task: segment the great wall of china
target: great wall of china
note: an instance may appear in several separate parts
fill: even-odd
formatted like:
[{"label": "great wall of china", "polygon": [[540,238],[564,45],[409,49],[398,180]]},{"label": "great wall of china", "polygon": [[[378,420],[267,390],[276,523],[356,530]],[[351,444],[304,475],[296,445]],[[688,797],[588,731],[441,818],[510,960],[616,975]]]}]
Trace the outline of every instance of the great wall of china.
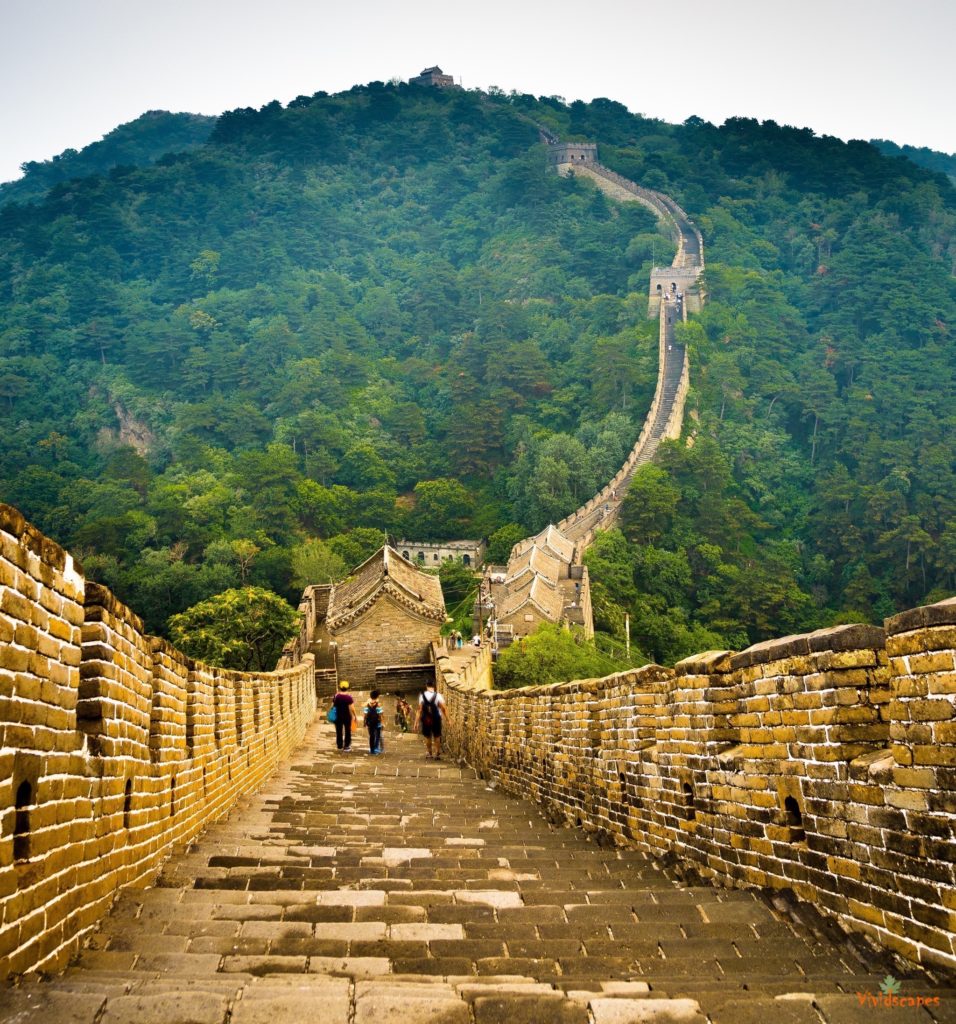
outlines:
[{"label": "great wall of china", "polygon": [[956,967],[956,898],[953,832],[956,825],[956,598],[894,616],[883,627],[848,625],[759,644],[741,652],[709,652],[688,658],[671,669],[652,665],[610,677],[508,691],[491,690],[490,656],[478,656],[465,677],[437,651],[437,662],[451,713],[455,751],[488,779],[541,805],[561,822],[656,855],[676,855],[699,874],[727,884],[787,890],[912,961]]},{"label": "great wall of china", "polygon": [[[894,616],[881,627],[847,626],[760,644],[745,651],[700,653],[672,669],[652,666],[610,677],[507,692],[492,691],[487,647],[458,659],[436,649],[436,672],[449,707],[449,738],[461,758],[502,789],[532,799],[545,813],[605,843],[680,858],[687,872],[731,885],[784,890],[916,963],[956,968],[956,896],[953,837],[956,820],[956,605],[956,599]],[[170,853],[180,851],[286,763],[316,719],[316,687],[311,656],[279,672],[248,675],[203,666],[143,631],[141,620],[104,588],[86,580],[68,553],[30,526],[15,509],[0,505],[0,963],[2,976],[63,969],[87,941],[121,890],[147,886]],[[666,333],[668,301],[661,308],[661,366],[655,403],[638,444],[615,480],[562,524],[581,546],[610,521],[632,472],[662,437],[678,433],[687,380],[687,357]],[[699,234],[682,228],[678,270],[702,266]],[[302,810],[316,852],[328,815]],[[633,187],[580,162],[573,169],[632,194]],[[242,902],[255,911],[255,880],[243,875]],[[121,974],[140,962],[117,953],[112,963]],[[231,969],[200,945],[213,973]],[[452,942],[452,925],[436,925],[431,937]],[[530,929],[542,943],[542,916],[530,916]],[[664,197],[657,197],[681,225],[682,211]],[[325,878],[351,878],[346,861]],[[355,981],[368,966],[343,971]],[[314,970],[335,970],[318,956]]]},{"label": "great wall of china", "polygon": [[2,975],[63,968],[123,887],[148,885],[173,847],[182,848],[208,824],[227,814],[243,794],[256,790],[297,747],[317,708],[311,656],[289,670],[261,675],[232,672],[192,661],[163,640],[145,634],[141,620],[104,587],[86,580],[68,553],[38,532],[12,507],[0,504],[0,775],[3,787],[0,850],[0,960]]},{"label": "great wall of china", "polygon": [[[651,210],[671,230],[678,247],[670,268],[654,268],[651,273],[649,311],[657,314],[659,321],[659,366],[654,398],[638,439],[618,473],[604,488],[556,525],[563,534],[575,542],[577,562],[599,530],[608,529],[616,523],[624,494],[636,469],[652,459],[661,441],[680,437],[684,407],[689,386],[689,363],[686,351],[676,338],[675,325],[690,313],[699,311],[705,297],[697,282],[704,269],[703,239],[684,211],[669,197],[634,184],[597,162],[596,145],[563,144],[548,132],[541,133],[548,146],[549,162],[559,174],[585,178],[618,202],[637,202]],[[516,545],[514,555],[533,542],[532,537]]]}]

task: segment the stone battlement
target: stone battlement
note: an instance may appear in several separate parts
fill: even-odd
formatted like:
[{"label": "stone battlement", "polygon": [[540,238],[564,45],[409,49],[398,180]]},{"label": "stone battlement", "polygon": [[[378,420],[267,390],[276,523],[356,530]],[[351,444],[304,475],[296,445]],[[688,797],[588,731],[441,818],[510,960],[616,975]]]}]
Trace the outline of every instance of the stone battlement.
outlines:
[{"label": "stone battlement", "polygon": [[597,144],[585,142],[574,143],[570,142],[554,142],[548,146],[547,152],[548,160],[551,165],[560,166],[566,164],[595,163],[597,159]]},{"label": "stone battlement", "polygon": [[[688,312],[699,313],[705,296],[698,283],[704,266],[703,237],[685,212],[670,196],[638,185],[597,162],[596,144],[560,143],[554,135],[541,129],[546,142],[549,161],[560,174],[587,178],[603,192],[619,202],[639,202],[656,215],[671,231],[678,246],[671,268],[653,268],[650,283],[649,315],[659,317],[659,369],[654,398],[639,437],[620,470],[605,487],[556,525],[576,543],[576,560],[580,561],[597,533],[615,526],[621,502],[637,467],[653,458],[661,440],[679,438],[682,427],[684,406],[689,387],[689,363],[686,351],[675,341],[674,318],[686,320]],[[515,552],[533,542],[531,537],[515,546]],[[682,297],[681,303],[675,302],[679,291]]]},{"label": "stone battlement", "polygon": [[653,665],[607,677],[495,693],[481,672],[463,682],[461,671],[437,671],[449,709],[447,741],[484,776],[538,803],[568,824],[656,855],[674,852],[705,876],[727,884],[786,889],[910,960],[956,968],[956,869],[953,856],[956,825],[956,598],[893,617],[881,628],[855,624],[767,642],[740,652],[706,652],[668,669]]},{"label": "stone battlement", "polygon": [[12,507],[0,504],[0,887],[0,978],[34,969],[53,970],[63,967],[123,887],[147,885],[165,858],[230,809],[241,795],[256,789],[295,746],[314,717],[316,703],[312,656],[283,671],[256,675],[214,668],[188,658],[164,640],[146,635],[141,620],[106,588],[86,580],[67,552],[41,534]]}]

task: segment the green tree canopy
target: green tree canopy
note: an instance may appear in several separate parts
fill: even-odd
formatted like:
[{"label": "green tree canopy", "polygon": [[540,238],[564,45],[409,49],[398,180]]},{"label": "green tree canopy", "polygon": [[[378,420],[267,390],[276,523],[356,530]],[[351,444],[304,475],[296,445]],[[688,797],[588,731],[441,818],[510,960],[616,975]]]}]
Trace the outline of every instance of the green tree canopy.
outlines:
[{"label": "green tree canopy", "polygon": [[320,539],[313,538],[293,548],[291,554],[292,584],[302,590],[308,585],[333,583],[345,577],[349,569],[343,557]]},{"label": "green tree canopy", "polygon": [[[598,140],[605,165],[674,197],[701,228],[707,249],[706,307],[675,332],[691,358],[683,452],[662,445],[653,472],[640,473],[621,523],[634,552],[595,561],[593,579],[600,620],[620,643],[626,614],[642,647],[663,660],[716,637],[728,646],[857,614],[873,620],[954,590],[956,379],[955,191],[939,160],[888,159],[872,146],[748,118],[666,125],[605,99],[567,104],[559,99],[375,83],[219,117],[145,115],[86,152],[27,167],[23,180],[0,187],[0,493],[52,537],[80,554],[157,631],[171,615],[242,581],[266,587],[293,601],[300,591],[292,554],[317,537],[351,569],[390,536],[486,536],[517,522],[527,536],[572,511],[612,478],[640,431],[657,379],[658,327],[647,315],[647,270],[672,258],[674,246],[648,209],[610,200],[585,179],[551,175],[533,121],[562,136]],[[504,560],[513,534],[492,544],[492,558]]]},{"label": "green tree canopy", "polygon": [[294,636],[298,628],[298,615],[287,602],[274,593],[259,587],[242,587],[222,592],[170,617],[168,626],[171,639],[184,653],[212,665],[245,671],[269,671],[273,669],[286,642]]},{"label": "green tree canopy", "polygon": [[593,641],[587,640],[581,632],[569,630],[559,625],[544,623],[528,637],[520,639],[500,653],[494,669],[495,685],[500,688],[511,688],[585,678],[597,678],[611,673],[622,667],[611,657],[598,650]]}]

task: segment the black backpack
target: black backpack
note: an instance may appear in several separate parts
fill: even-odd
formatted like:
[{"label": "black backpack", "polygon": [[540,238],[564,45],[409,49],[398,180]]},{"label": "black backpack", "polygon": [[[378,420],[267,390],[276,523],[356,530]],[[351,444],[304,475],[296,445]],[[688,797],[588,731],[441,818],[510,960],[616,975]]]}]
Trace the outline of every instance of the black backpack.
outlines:
[{"label": "black backpack", "polygon": [[374,704],[370,704],[365,709],[364,717],[365,721],[365,725],[369,728],[376,728],[382,723],[382,710],[380,705]]},{"label": "black backpack", "polygon": [[432,728],[436,721],[440,719],[440,711],[437,704],[437,695],[430,700],[427,695],[423,695],[421,717],[421,726],[424,728]]}]

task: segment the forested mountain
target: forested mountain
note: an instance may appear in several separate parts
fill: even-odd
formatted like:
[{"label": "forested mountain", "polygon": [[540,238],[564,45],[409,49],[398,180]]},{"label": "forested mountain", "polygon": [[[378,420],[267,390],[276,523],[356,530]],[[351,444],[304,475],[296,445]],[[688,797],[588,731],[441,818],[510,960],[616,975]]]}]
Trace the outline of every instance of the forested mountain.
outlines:
[{"label": "forested mountain", "polygon": [[667,660],[704,646],[733,645],[846,617],[874,618],[956,588],[956,479],[953,462],[954,193],[946,178],[856,144],[739,118],[717,127],[693,118],[679,127],[643,118],[608,100],[568,104],[555,99],[377,84],[222,115],[207,144],[190,152],[63,183],[38,204],[0,210],[0,495],[83,558],[89,575],[103,580],[161,632],[169,614],[246,579],[290,596],[338,559],[354,565],[389,532],[425,538],[490,534],[501,558],[510,540],[561,517],[612,476],[639,431],[656,378],[656,322],[646,320],[648,268],[670,260],[674,248],[643,207],[617,206],[585,183],[548,175],[534,120],[564,136],[597,139],[604,163],[679,200],[702,228],[707,247],[709,304],[684,330],[691,351],[692,387],[685,437],[639,478],[623,530],[603,538],[591,555],[600,627],[617,632],[629,610],[646,653]]},{"label": "forested mountain", "polygon": [[933,150],[927,147],[915,147],[908,145],[901,146],[889,140],[875,139],[870,142],[884,154],[890,156],[905,157],[920,166],[930,170],[945,174],[949,177],[952,182],[956,183],[956,153],[946,153]]},{"label": "forested mountain", "polygon": [[139,117],[112,130],[102,139],[79,150],[69,149],[47,161],[28,161],[22,165],[24,176],[14,181],[0,184],[0,206],[10,202],[33,202],[42,199],[52,187],[68,179],[94,174],[105,174],[119,166],[146,166],[167,153],[188,151],[202,145],[207,141],[216,123],[215,117],[184,113],[172,113],[165,111],[149,111]]}]

